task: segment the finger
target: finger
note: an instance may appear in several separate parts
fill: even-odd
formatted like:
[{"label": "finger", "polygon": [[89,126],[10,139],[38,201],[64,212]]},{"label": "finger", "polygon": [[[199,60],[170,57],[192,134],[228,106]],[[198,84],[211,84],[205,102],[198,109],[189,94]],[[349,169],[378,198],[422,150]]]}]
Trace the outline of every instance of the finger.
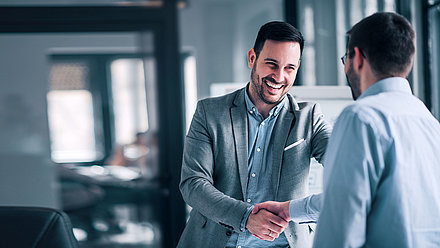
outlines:
[{"label": "finger", "polygon": [[269,219],[270,221],[271,222],[283,228],[286,228],[288,226],[288,222],[282,218],[276,215],[272,214]]},{"label": "finger", "polygon": [[260,209],[259,204],[258,204],[256,205],[255,205],[251,213],[254,214],[256,214]]},{"label": "finger", "polygon": [[284,231],[284,228],[281,227],[276,225],[271,225],[267,228],[271,231],[271,233],[279,234],[278,235]]},{"label": "finger", "polygon": [[269,241],[272,241],[276,238],[267,234],[264,234],[260,236],[261,238],[261,239]]},{"label": "finger", "polygon": [[264,223],[262,227],[267,230],[268,229],[270,228],[275,231],[278,230],[273,226],[278,226],[278,227],[283,229],[288,226],[288,222],[286,221],[282,218],[264,209],[261,209],[260,212],[264,220]]},{"label": "finger", "polygon": [[[270,231],[266,230],[266,233],[263,233],[263,231],[260,235],[252,234],[256,237],[262,240],[272,241],[277,237],[274,237],[278,235],[275,235],[272,231],[272,234]],[[270,233],[267,233],[268,232]]]},{"label": "finger", "polygon": [[267,201],[265,202],[257,204],[259,205],[259,209],[266,209],[268,211],[278,215],[279,214],[278,211],[276,203],[278,202],[269,201]]},{"label": "finger", "polygon": [[282,231],[279,233],[275,232],[271,230],[270,231],[268,235],[269,236],[273,237],[274,239],[278,238],[280,234]]}]

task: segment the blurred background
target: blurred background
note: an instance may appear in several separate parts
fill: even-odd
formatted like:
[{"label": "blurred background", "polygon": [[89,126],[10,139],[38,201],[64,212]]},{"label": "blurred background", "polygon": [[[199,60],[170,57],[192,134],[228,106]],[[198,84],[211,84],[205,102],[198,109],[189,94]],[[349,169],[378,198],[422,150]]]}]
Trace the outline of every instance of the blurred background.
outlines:
[{"label": "blurred background", "polygon": [[[414,94],[423,100],[436,118],[440,118],[440,40],[440,1],[428,0],[124,0],[0,0],[0,205],[39,206],[62,209],[70,216],[81,247],[175,247],[186,222],[188,209],[178,190],[184,138],[193,114],[197,100],[230,92],[245,85],[249,81],[250,70],[247,66],[247,52],[253,45],[259,27],[270,20],[284,20],[296,26],[305,36],[305,48],[298,77],[291,93],[301,100],[319,101],[327,118],[333,122],[343,107],[352,102],[340,58],[346,51],[346,31],[359,20],[377,11],[393,11],[404,15],[415,27],[417,35],[417,52],[414,66],[409,79]],[[309,183],[311,193],[321,191],[322,171],[319,165],[313,162]]]}]

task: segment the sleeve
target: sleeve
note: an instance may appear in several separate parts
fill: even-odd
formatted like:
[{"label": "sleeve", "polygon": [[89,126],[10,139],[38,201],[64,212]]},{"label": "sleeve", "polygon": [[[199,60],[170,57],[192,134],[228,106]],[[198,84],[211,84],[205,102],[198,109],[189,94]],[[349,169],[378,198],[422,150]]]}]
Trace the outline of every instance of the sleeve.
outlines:
[{"label": "sleeve", "polygon": [[[312,108],[312,136],[311,140],[312,145],[311,152],[311,157],[316,158],[318,162],[322,163],[327,146],[332,130],[331,125],[325,120],[319,104],[315,102],[315,104]],[[317,195],[313,195],[300,199],[292,200],[289,205],[289,213],[291,217],[292,221],[302,224],[316,222],[319,216],[321,208],[321,195],[319,194]]]},{"label": "sleeve", "polygon": [[366,221],[370,208],[374,193],[378,183],[383,164],[380,137],[375,132],[374,123],[367,123],[359,119],[356,113],[348,111],[344,111],[338,119],[328,146],[324,169],[324,190],[322,206],[322,210],[318,221],[317,230],[315,236],[314,247],[363,247],[366,237]]},{"label": "sleeve", "polygon": [[215,188],[213,176],[215,165],[213,151],[213,142],[212,137],[207,127],[206,118],[203,101],[199,101],[189,131],[185,140],[180,185],[180,190],[185,201],[194,209],[213,221],[240,233],[242,221],[246,216],[248,209],[251,205],[242,201],[232,198]]},{"label": "sleeve", "polygon": [[254,205],[248,207],[246,212],[242,219],[240,226],[240,231],[242,231],[242,232],[246,230],[246,227],[247,221],[249,217],[249,216],[254,208]]},{"label": "sleeve", "polygon": [[312,130],[312,147],[311,156],[315,158],[318,162],[322,163],[322,159],[323,159],[332,130],[331,125],[325,120],[319,104],[317,102],[312,109],[313,112],[312,117],[313,118],[312,123],[313,123]]},{"label": "sleeve", "polygon": [[289,206],[289,213],[292,221],[300,224],[313,223],[317,221],[320,213],[322,201],[322,194],[315,194],[301,199],[291,200]]}]

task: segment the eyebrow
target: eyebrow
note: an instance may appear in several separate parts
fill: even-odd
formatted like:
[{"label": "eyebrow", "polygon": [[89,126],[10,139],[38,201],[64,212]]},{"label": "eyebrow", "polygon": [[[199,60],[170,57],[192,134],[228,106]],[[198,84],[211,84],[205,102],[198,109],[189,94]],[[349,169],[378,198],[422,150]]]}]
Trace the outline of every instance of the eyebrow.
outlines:
[{"label": "eyebrow", "polygon": [[[264,61],[268,62],[272,62],[278,64],[280,63],[276,60],[271,58],[265,58]],[[289,66],[293,66],[295,68],[298,66],[293,64],[288,64]]]}]

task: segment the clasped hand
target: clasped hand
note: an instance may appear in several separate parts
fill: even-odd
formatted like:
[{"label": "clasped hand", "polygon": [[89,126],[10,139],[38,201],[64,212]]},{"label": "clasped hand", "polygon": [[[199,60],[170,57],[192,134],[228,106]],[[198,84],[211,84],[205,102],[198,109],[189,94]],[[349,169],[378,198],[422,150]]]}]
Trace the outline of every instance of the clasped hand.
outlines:
[{"label": "clasped hand", "polygon": [[278,202],[268,201],[260,204],[256,204],[246,223],[246,227],[252,234],[258,238],[263,240],[272,241],[280,235],[288,225],[289,220],[290,222],[289,207],[289,202]]}]

